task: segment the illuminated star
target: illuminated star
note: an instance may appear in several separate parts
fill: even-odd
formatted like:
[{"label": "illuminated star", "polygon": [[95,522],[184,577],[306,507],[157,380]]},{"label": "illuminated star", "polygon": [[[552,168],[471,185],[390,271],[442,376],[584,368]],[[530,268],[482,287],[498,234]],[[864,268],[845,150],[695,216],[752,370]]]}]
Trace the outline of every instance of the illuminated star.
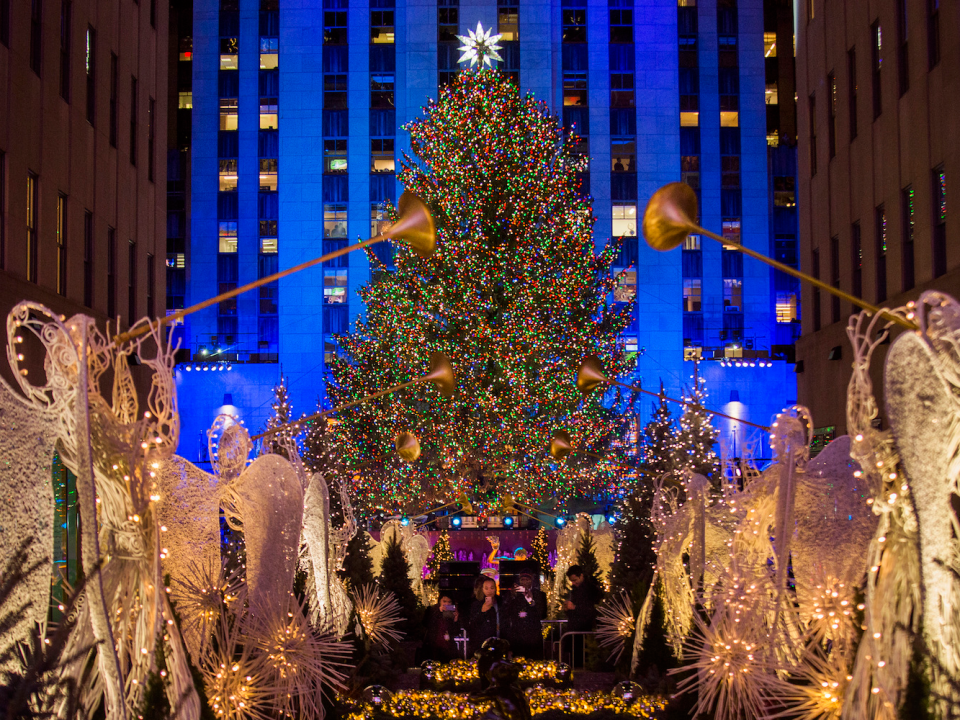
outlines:
[{"label": "illuminated star", "polygon": [[471,67],[479,63],[492,66],[492,60],[503,61],[497,51],[502,49],[497,43],[503,35],[499,34],[492,35],[492,30],[483,30],[482,25],[479,21],[475,31],[468,30],[468,36],[456,36],[464,45],[457,49],[464,52],[457,63],[463,63],[469,60]]}]

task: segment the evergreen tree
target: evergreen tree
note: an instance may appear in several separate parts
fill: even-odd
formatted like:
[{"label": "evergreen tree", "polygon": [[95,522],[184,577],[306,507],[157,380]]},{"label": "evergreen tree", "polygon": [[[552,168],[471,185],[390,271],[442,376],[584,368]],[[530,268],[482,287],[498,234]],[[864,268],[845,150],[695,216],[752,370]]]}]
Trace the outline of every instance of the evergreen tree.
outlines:
[{"label": "evergreen tree", "polygon": [[373,564],[369,552],[367,534],[362,530],[358,530],[348,543],[346,555],[343,562],[343,567],[338,573],[351,589],[358,590],[363,587],[374,582]]},{"label": "evergreen tree", "polygon": [[[360,475],[356,488],[361,507],[422,507],[422,497],[449,498],[486,484],[532,505],[546,497],[566,498],[623,482],[622,449],[595,451],[619,431],[620,416],[603,410],[603,392],[583,399],[569,378],[586,355],[596,355],[611,376],[624,376],[634,364],[618,338],[633,314],[633,302],[608,304],[619,280],[610,272],[623,240],[617,238],[597,255],[592,234],[594,219],[589,199],[581,191],[578,178],[587,158],[576,151],[578,139],[565,131],[547,105],[519,92],[511,80],[497,69],[463,70],[425,110],[425,116],[406,125],[415,157],[405,156],[399,180],[428,205],[437,228],[437,253],[425,260],[401,243],[394,245],[395,268],[376,273],[361,293],[367,311],[353,333],[338,336],[344,353],[331,364],[330,400],[336,406],[425,374],[431,350],[446,353],[457,373],[457,387],[452,399],[443,399],[432,385],[424,384],[342,411],[337,429],[347,467]],[[601,457],[578,453],[558,464],[545,450],[555,429],[569,432],[576,446]],[[398,462],[391,446],[401,430],[419,434],[422,452],[414,463]]]},{"label": "evergreen tree", "polygon": [[654,404],[652,419],[644,426],[641,444],[641,456],[640,475],[650,485],[664,474],[676,469],[675,459],[679,447],[678,434],[674,424],[671,411],[666,401],[662,381],[659,404]]},{"label": "evergreen tree", "polygon": [[441,563],[452,562],[455,558],[450,545],[450,539],[448,531],[443,529],[436,543],[433,548],[431,555],[427,563],[427,567],[429,571],[428,575],[431,580],[435,579]]},{"label": "evergreen tree", "polygon": [[636,604],[642,603],[653,579],[656,562],[654,546],[656,535],[650,519],[652,491],[645,487],[639,489],[620,504],[620,516],[614,527],[617,541],[617,551],[611,571],[611,585],[614,590],[625,590]]},{"label": "evergreen tree", "polygon": [[[265,428],[265,432],[289,424],[293,418],[293,412],[288,390],[286,377],[281,376],[280,383],[273,388],[274,400],[271,405],[272,415],[268,418]],[[290,427],[279,431],[263,440],[272,447],[272,452],[286,457],[287,455],[282,443],[283,439],[295,438],[299,433],[298,428]]]},{"label": "evergreen tree", "polygon": [[696,406],[685,405],[679,423],[678,443],[679,447],[675,456],[675,461],[678,468],[688,468],[695,473],[702,475],[715,484],[719,483],[719,461],[714,448],[717,441],[718,432],[711,422],[712,416],[703,410],[703,403],[707,397],[707,393],[704,382],[695,373],[692,390],[683,398]]},{"label": "evergreen tree", "polygon": [[548,538],[546,530],[542,524],[539,528],[532,545],[533,558],[539,566],[541,574],[548,578],[553,575],[553,571],[550,565],[549,559]]},{"label": "evergreen tree", "polygon": [[666,617],[662,600],[662,584],[658,581],[655,586],[655,593],[651,607],[650,616],[637,664],[637,676],[646,679],[648,685],[656,686],[666,675],[669,670],[678,666],[673,650],[667,638],[666,623]]},{"label": "evergreen tree", "polygon": [[587,528],[581,536],[581,543],[578,549],[576,564],[581,567],[584,577],[584,584],[589,585],[593,590],[594,597],[598,603],[604,594],[604,584],[602,575],[596,555],[596,545],[591,530]]},{"label": "evergreen tree", "polygon": [[418,606],[418,601],[412,589],[412,585],[409,575],[410,567],[398,538],[394,534],[387,543],[379,577],[379,584],[383,590],[393,592],[402,610],[402,614],[407,621],[406,625],[407,629],[416,622]]}]

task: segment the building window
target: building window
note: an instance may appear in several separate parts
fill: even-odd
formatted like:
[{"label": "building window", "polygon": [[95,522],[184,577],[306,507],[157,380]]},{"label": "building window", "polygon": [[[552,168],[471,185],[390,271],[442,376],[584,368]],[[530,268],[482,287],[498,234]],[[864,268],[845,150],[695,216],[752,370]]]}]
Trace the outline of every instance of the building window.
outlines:
[{"label": "building window", "polygon": [[[580,7],[565,7],[561,10],[562,42],[567,43],[585,43],[587,39],[586,18],[586,6]],[[564,3],[565,6],[569,4],[574,5],[579,5],[582,3],[576,2]]]},{"label": "building window", "polygon": [[609,9],[610,43],[633,43],[633,8],[613,8]]},{"label": "building window", "polygon": [[221,192],[236,191],[238,184],[238,160],[235,158],[224,159],[222,157],[219,161],[219,189]]},{"label": "building window", "polygon": [[347,43],[347,17],[348,13],[344,10],[325,10],[323,16],[324,23],[323,32],[323,44],[327,44],[342,45]]},{"label": "building window", "polygon": [[796,202],[795,179],[793,176],[775,176],[773,180],[774,190],[774,206],[779,207],[792,208],[796,207]]},{"label": "building window", "polygon": [[57,293],[62,296],[66,296],[67,276],[67,198],[63,193],[58,194],[56,238],[57,246]]},{"label": "building window", "polygon": [[65,101],[70,102],[70,91],[71,47],[72,4],[71,0],[61,0],[60,37],[60,95]]},{"label": "building window", "polygon": [[739,218],[727,218],[722,220],[722,234],[724,241],[736,244],[741,244],[741,222]]},{"label": "building window", "polygon": [[92,308],[93,304],[94,253],[94,237],[93,214],[89,211],[85,211],[84,218],[84,242],[83,265],[83,302],[86,307]]},{"label": "building window", "polygon": [[324,153],[324,173],[343,173],[347,172],[347,140],[345,139],[326,139],[323,141]]},{"label": "building window", "polygon": [[347,282],[347,275],[348,271],[345,269],[324,269],[323,301],[327,304],[337,304],[346,302]]},{"label": "building window", "polygon": [[220,39],[220,70],[238,70],[238,38],[234,37],[226,37]]},{"label": "building window", "polygon": [[[370,233],[371,237],[376,237],[386,230],[391,225],[391,221],[386,212],[382,202],[373,202],[371,205],[371,228]],[[383,242],[373,246],[374,249],[386,247],[389,252],[391,247],[389,242]]]},{"label": "building window", "polygon": [[882,204],[875,208],[875,235],[876,273],[876,302],[884,302],[887,298],[887,278],[886,267],[888,243],[887,224],[887,219],[884,205]]},{"label": "building window", "polygon": [[684,239],[683,250],[692,251],[697,251],[701,250],[701,239],[700,235],[695,235],[691,234]]},{"label": "building window", "polygon": [[858,88],[857,71],[856,50],[855,47],[848,50],[848,94],[849,116],[849,130],[851,143],[857,136],[858,129],[857,120],[857,98]]},{"label": "building window", "polygon": [[459,31],[459,0],[438,0],[438,42],[452,42],[457,40],[456,36]]},{"label": "building window", "polygon": [[629,303],[634,301],[636,297],[637,287],[637,271],[634,269],[628,269],[620,272],[617,276],[617,286],[614,291],[614,301],[620,303]]},{"label": "building window", "polygon": [[116,54],[111,53],[110,74],[110,93],[109,116],[110,114],[109,139],[110,144],[113,148],[117,146],[118,116],[118,95],[119,89],[118,66],[118,58]]},{"label": "building window", "polygon": [[[839,237],[835,236],[830,238],[831,270],[831,283],[833,287],[840,288],[840,250]],[[835,295],[831,295],[831,322],[835,323],[840,321],[841,310],[840,307],[840,298]]]},{"label": "building window", "polygon": [[817,133],[816,110],[816,98],[814,94],[809,95],[808,107],[809,117],[810,171],[811,176],[815,175],[817,171]]},{"label": "building window", "polygon": [[221,220],[219,223],[219,240],[218,253],[237,253],[238,249],[238,225],[237,221],[229,221]]},{"label": "building window", "polygon": [[851,287],[854,297],[863,297],[862,282],[862,271],[863,259],[861,233],[861,229],[859,220],[851,225],[851,256],[852,278]]},{"label": "building window", "polygon": [[882,30],[878,20],[871,25],[872,68],[873,115],[875,120],[882,112],[882,93],[881,78],[882,56]]},{"label": "building window", "polygon": [[728,312],[743,312],[743,280],[736,278],[726,278],[723,280],[724,290],[724,296],[723,300],[724,310]]},{"label": "building window", "polygon": [[944,165],[934,168],[932,173],[933,227],[932,239],[933,245],[933,277],[939,277],[947,272],[946,220],[946,187]]},{"label": "building window", "polygon": [[375,138],[371,140],[371,172],[381,172],[392,173],[395,169],[394,149],[395,143],[394,138]]},{"label": "building window", "polygon": [[392,74],[372,74],[370,79],[371,85],[371,98],[370,105],[371,109],[390,109],[394,108],[394,75]]},{"label": "building window", "polygon": [[278,158],[261,158],[259,161],[259,192],[276,192],[278,187]]},{"label": "building window", "polygon": [[371,10],[371,44],[394,44],[395,40],[395,33],[394,18],[395,12],[392,8],[383,10]]},{"label": "building window", "polygon": [[336,203],[327,203],[323,205],[324,219],[324,238],[347,238],[347,233],[346,221],[347,219],[347,211],[346,204]]},{"label": "building window", "polygon": [[277,254],[278,250],[278,239],[275,237],[262,237],[260,240],[260,254]]},{"label": "building window", "polygon": [[27,200],[26,215],[26,241],[27,281],[38,283],[38,178],[36,174],[28,171],[27,180],[27,191],[26,196]]},{"label": "building window", "polygon": [[131,77],[131,90],[130,99],[131,103],[130,116],[130,163],[135,166],[137,163],[137,143],[138,121],[138,82],[136,77]]},{"label": "building window", "polygon": [[519,41],[519,30],[518,9],[517,5],[507,6],[500,0],[498,10],[498,28],[497,32],[502,35],[501,40],[505,42]]},{"label": "building window", "polygon": [[828,76],[827,81],[827,89],[830,94],[829,101],[828,144],[829,158],[833,159],[836,155],[836,119],[838,108],[837,83],[835,73],[831,72]]},{"label": "building window", "polygon": [[134,240],[130,240],[128,246],[128,325],[133,325],[138,318],[137,305],[137,256],[137,245]]},{"label": "building window", "polygon": [[635,167],[636,139],[632,138],[611,138],[612,172],[637,172]]},{"label": "building window", "polygon": [[260,98],[259,123],[259,128],[262,130],[278,128],[278,98]]},{"label": "building window", "polygon": [[612,231],[613,237],[637,237],[637,204],[629,204],[615,203],[612,207]]},{"label": "building window", "polygon": [[219,129],[222,131],[234,131],[238,129],[238,98],[220,98],[220,122]]},{"label": "building window", "polygon": [[690,111],[685,112],[681,111],[680,114],[680,123],[681,127],[699,127],[699,113]]},{"label": "building window", "polygon": [[914,193],[912,186],[908,186],[901,191],[902,211],[902,286],[903,292],[912,289],[915,284],[915,254],[914,250],[915,216]]},{"label": "building window", "polygon": [[[264,285],[259,288],[259,303],[258,314],[262,316],[277,315],[278,311],[279,281],[275,280]],[[278,255],[274,254],[261,254],[258,258],[258,280],[269,277],[278,273]]]},{"label": "building window", "polygon": [[148,180],[153,182],[155,173],[155,146],[156,124],[156,103],[154,98],[150,97],[148,101]]},{"label": "building window", "polygon": [[689,278],[683,280],[683,310],[686,312],[700,312],[702,308],[702,280],[698,278]]},{"label": "building window", "polygon": [[897,19],[898,41],[897,53],[898,65],[898,77],[899,93],[901,97],[909,90],[909,63],[908,40],[908,24],[906,0],[897,0]]},{"label": "building window", "polygon": [[260,57],[259,64],[260,70],[274,70],[278,69],[279,59],[279,38],[275,37],[260,37]]},{"label": "building window", "polygon": [[40,77],[42,70],[42,43],[43,39],[42,26],[42,0],[30,0],[31,4],[30,19],[30,68]]},{"label": "building window", "polygon": [[116,320],[117,262],[116,230],[110,226],[107,231],[107,315],[109,319]]},{"label": "building window", "polygon": [[932,69],[939,64],[941,54],[939,13],[940,5],[940,0],[927,0],[928,13],[927,20],[928,52],[928,68]]},{"label": "building window", "polygon": [[776,298],[776,319],[778,323],[791,323],[797,321],[797,297],[795,293],[777,293]]},{"label": "building window", "polygon": [[87,120],[91,125],[95,125],[96,93],[96,32],[92,27],[88,26],[86,35],[85,58],[86,90],[86,116]]}]

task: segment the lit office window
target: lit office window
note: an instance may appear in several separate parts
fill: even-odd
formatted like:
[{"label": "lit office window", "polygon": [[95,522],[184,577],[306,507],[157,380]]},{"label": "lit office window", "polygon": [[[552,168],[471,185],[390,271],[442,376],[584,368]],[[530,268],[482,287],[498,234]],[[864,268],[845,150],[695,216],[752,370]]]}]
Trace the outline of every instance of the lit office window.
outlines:
[{"label": "lit office window", "polygon": [[279,54],[279,38],[275,37],[260,37],[260,70],[273,70],[278,68]]},{"label": "lit office window", "polygon": [[699,127],[699,112],[680,112],[680,123],[681,127]]},{"label": "lit office window", "polygon": [[721,127],[739,127],[739,111],[721,111],[720,115]]},{"label": "lit office window", "polygon": [[632,138],[611,138],[611,146],[612,172],[635,172],[636,170],[634,163],[636,150],[636,140]]},{"label": "lit office window", "polygon": [[743,308],[743,281],[740,279],[726,278],[723,280],[724,286],[724,298],[723,302],[725,311],[731,311],[742,312]]},{"label": "lit office window", "polygon": [[518,6],[500,6],[498,9],[498,28],[497,32],[502,35],[501,40],[505,42],[515,41],[519,40]]},{"label": "lit office window", "polygon": [[614,237],[635,237],[637,234],[637,208],[636,204],[630,204],[614,203],[612,207],[612,232]]},{"label": "lit office window", "polygon": [[393,138],[375,138],[371,140],[371,172],[385,172],[392,173],[395,169],[394,149],[395,141]]},{"label": "lit office window", "polygon": [[789,323],[794,322],[798,319],[797,310],[797,298],[795,293],[777,293],[776,300],[776,319],[778,323]]},{"label": "lit office window", "polygon": [[702,307],[702,280],[698,278],[688,278],[683,280],[683,310],[686,312],[700,312]]},{"label": "lit office window", "polygon": [[347,277],[348,271],[345,269],[324,269],[324,283],[323,288],[325,304],[340,304],[346,302],[347,282]]},{"label": "lit office window", "polygon": [[686,237],[684,241],[683,248],[684,250],[693,251],[699,251],[701,248],[701,236],[691,234]]},{"label": "lit office window", "polygon": [[220,98],[220,130],[227,131],[238,130],[238,98]]},{"label": "lit office window", "polygon": [[276,254],[278,251],[278,239],[275,237],[262,237],[260,240],[260,254]]},{"label": "lit office window", "polygon": [[725,241],[732,242],[737,244],[741,244],[741,222],[739,218],[730,218],[722,220],[722,235]]},{"label": "lit office window", "polygon": [[564,85],[563,90],[564,106],[587,106],[587,79],[586,72],[565,72],[563,78]]},{"label": "lit office window", "polygon": [[629,269],[620,273],[617,278],[617,286],[614,291],[614,302],[627,303],[631,302],[636,298],[637,286],[637,271],[634,269]]},{"label": "lit office window", "polygon": [[238,249],[238,223],[235,221],[219,221],[219,253],[236,253]]},{"label": "lit office window", "polygon": [[394,10],[390,9],[386,10],[371,10],[371,43],[376,44],[393,44],[395,41]]},{"label": "lit office window", "polygon": [[260,98],[260,116],[259,129],[278,129],[278,98]]},{"label": "lit office window", "polygon": [[346,204],[338,203],[328,203],[323,205],[324,219],[324,238],[343,238],[347,237],[347,228],[346,226],[347,214]]},{"label": "lit office window", "polygon": [[238,161],[235,157],[230,159],[219,159],[219,191],[236,191],[238,184]]},{"label": "lit office window", "polygon": [[[371,237],[378,235],[390,226],[391,222],[384,210],[383,204],[375,201],[371,206]],[[389,247],[389,243],[380,243],[385,246]],[[374,248],[379,247],[375,244]]]},{"label": "lit office window", "polygon": [[192,91],[180,91],[178,94],[178,109],[192,109]]},{"label": "lit office window", "polygon": [[220,59],[220,70],[238,70],[238,38],[221,38]]},{"label": "lit office window", "polygon": [[274,158],[261,158],[259,161],[259,190],[262,192],[273,192],[277,191],[278,179],[278,159]]},{"label": "lit office window", "polygon": [[324,147],[324,173],[345,173],[347,170],[347,141],[344,137],[343,139],[327,139],[323,141]]}]

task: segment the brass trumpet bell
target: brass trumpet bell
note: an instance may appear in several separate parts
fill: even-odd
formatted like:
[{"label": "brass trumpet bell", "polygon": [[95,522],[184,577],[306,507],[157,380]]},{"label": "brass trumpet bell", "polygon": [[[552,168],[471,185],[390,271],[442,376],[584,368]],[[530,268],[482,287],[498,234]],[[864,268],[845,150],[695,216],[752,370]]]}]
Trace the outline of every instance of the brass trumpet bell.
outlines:
[{"label": "brass trumpet bell", "polygon": [[584,394],[588,394],[600,385],[609,381],[603,371],[601,361],[594,355],[588,355],[584,359],[579,368],[577,374],[576,384],[579,391]]},{"label": "brass trumpet bell", "polygon": [[555,430],[551,438],[550,447],[550,453],[554,459],[561,460],[570,454],[572,450],[572,445],[570,435],[566,431],[560,430]]},{"label": "brass trumpet bell", "polygon": [[471,503],[467,497],[465,493],[461,493],[457,500],[457,501],[461,506],[460,510],[467,515],[473,515],[474,511]]},{"label": "brass trumpet bell", "polygon": [[436,386],[440,393],[445,398],[451,398],[455,389],[455,373],[449,360],[445,354],[440,352],[432,352],[430,355],[430,369],[423,379],[430,381]]},{"label": "brass trumpet bell", "polygon": [[418,255],[423,258],[430,258],[436,250],[436,228],[433,218],[424,202],[418,197],[406,189],[401,195],[398,202],[398,219],[380,234],[384,237],[405,242]]},{"label": "brass trumpet bell", "polygon": [[395,445],[398,455],[404,460],[408,462],[413,462],[417,460],[421,453],[421,448],[418,438],[412,433],[404,431],[400,433],[395,440]]},{"label": "brass trumpet bell", "polygon": [[682,244],[689,234],[699,229],[695,222],[697,215],[697,199],[694,191],[687,183],[674,182],[666,185],[656,191],[650,199],[645,210],[642,225],[642,232],[649,246],[659,251],[668,251]]}]

